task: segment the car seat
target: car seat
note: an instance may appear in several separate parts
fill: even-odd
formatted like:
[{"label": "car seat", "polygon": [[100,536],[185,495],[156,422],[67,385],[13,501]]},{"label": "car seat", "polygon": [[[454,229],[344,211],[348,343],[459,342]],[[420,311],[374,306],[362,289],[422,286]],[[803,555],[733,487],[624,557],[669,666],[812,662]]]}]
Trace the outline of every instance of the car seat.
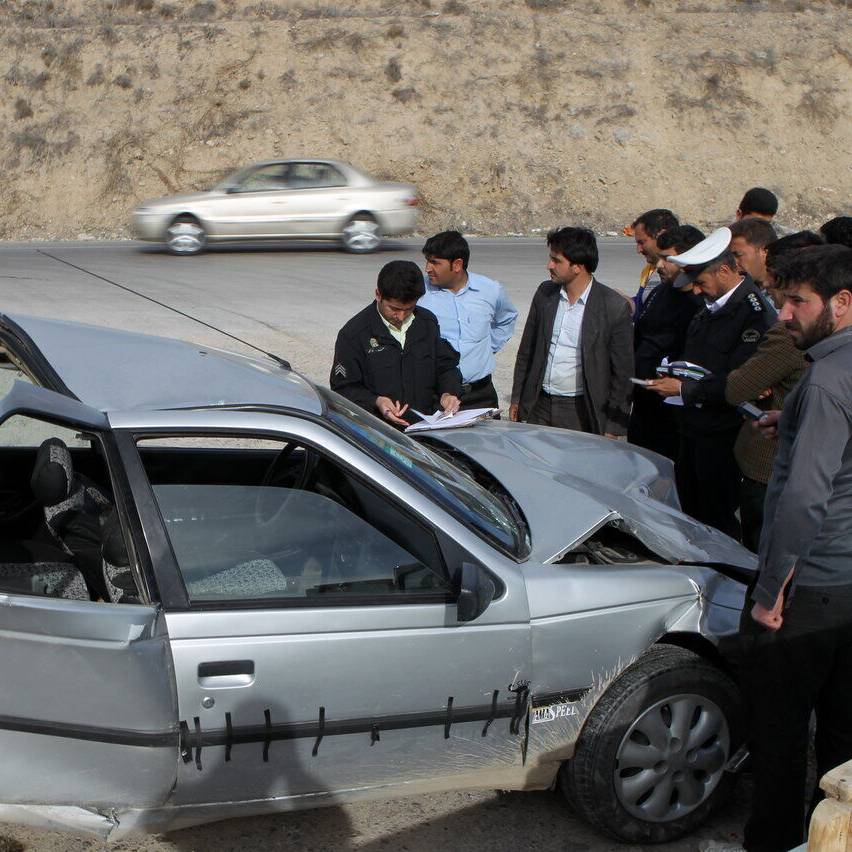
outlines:
[{"label": "car seat", "polygon": [[98,486],[86,477],[74,472],[71,455],[65,443],[60,438],[48,438],[39,447],[31,479],[31,488],[37,500],[43,506],[45,531],[72,559],[83,575],[91,599],[116,602],[126,598],[126,593],[135,594],[135,589],[130,572],[107,561],[103,558],[104,526],[115,527],[116,520],[111,500]]}]

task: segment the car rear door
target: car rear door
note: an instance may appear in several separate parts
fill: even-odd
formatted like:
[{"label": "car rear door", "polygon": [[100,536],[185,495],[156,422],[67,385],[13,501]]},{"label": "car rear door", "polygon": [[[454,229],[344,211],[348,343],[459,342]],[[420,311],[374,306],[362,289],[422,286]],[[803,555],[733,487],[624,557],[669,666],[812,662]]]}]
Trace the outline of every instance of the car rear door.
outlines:
[{"label": "car rear door", "polygon": [[286,224],[288,235],[329,236],[339,234],[339,227],[352,204],[353,189],[348,186],[345,176],[333,165],[328,162],[291,162],[288,174],[288,191],[284,193],[287,219]]},{"label": "car rear door", "polygon": [[[138,504],[149,543],[164,556],[159,567],[186,580],[166,608],[178,685],[183,754],[174,804],[251,800],[257,810],[288,806],[288,800],[349,797],[356,788],[379,796],[393,788],[514,785],[525,770],[525,721],[531,658],[528,608],[521,570],[445,514],[379,464],[316,423],[270,415],[222,412],[218,417],[180,413],[180,417],[216,424],[223,443],[229,419],[233,435],[303,441],[322,451],[322,462],[355,482],[364,516],[355,518],[320,489],[308,494],[295,489],[280,520],[282,537],[273,556],[264,543],[269,530],[252,531],[251,496],[246,500],[240,472],[256,464],[250,453],[242,465],[210,446],[199,462],[165,458],[158,465],[138,453],[137,438],[167,441],[169,434],[150,425],[138,433],[119,431],[118,441]],[[428,551],[454,572],[464,564],[500,566],[497,597],[474,622],[460,623],[454,594],[439,584],[422,593],[349,597],[350,587],[343,576],[335,593],[313,596],[299,585],[305,577],[321,575],[326,543],[338,568],[365,566],[380,573],[388,564],[391,575],[420,575],[417,588],[427,579],[417,562]],[[316,549],[303,560],[305,574],[254,594],[248,587],[258,579],[260,590],[273,560],[280,566],[308,546]],[[399,542],[385,542],[371,520],[380,516],[383,529],[402,531],[410,555],[400,555]],[[187,441],[203,444],[211,435],[188,425],[173,431]],[[245,549],[227,560],[222,555],[235,546]],[[220,562],[216,576],[206,568]],[[217,589],[216,577],[228,577]]]},{"label": "car rear door", "polygon": [[[102,812],[104,833],[116,822],[111,815],[129,809],[149,809],[165,803],[174,784],[179,744],[174,674],[163,612],[157,603],[116,604],[45,596],[37,587],[23,590],[18,575],[23,567],[9,563],[0,564],[0,799],[7,817],[15,818],[15,803],[25,804],[29,821],[39,821],[37,805],[71,805],[49,811],[51,824],[77,828],[92,828],[92,811]],[[41,439],[8,423],[17,416],[65,436],[81,432],[105,451],[114,494],[120,492],[122,479],[105,415],[63,395],[19,381],[0,402],[0,473],[6,480],[3,458],[19,458],[26,445]],[[6,555],[14,550],[17,523],[0,518],[0,535]],[[122,512],[133,510],[122,500]]]}]

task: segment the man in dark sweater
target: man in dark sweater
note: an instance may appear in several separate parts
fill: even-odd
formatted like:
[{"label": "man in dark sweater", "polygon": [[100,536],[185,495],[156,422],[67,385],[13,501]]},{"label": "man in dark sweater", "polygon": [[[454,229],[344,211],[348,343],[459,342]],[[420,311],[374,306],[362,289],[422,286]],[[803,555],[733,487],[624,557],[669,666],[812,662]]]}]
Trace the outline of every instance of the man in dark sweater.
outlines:
[{"label": "man in dark sweater", "polygon": [[374,301],[344,325],[337,337],[330,379],[331,388],[367,410],[403,427],[419,419],[412,409],[431,415],[438,407],[452,414],[459,410],[462,378],[458,369],[459,355],[441,336],[437,320],[432,312],[416,305],[425,288],[421,270],[412,261],[390,261],[379,272]]},{"label": "man in dark sweater", "polygon": [[[693,294],[689,283],[685,290],[674,287],[674,283],[681,270],[678,266],[668,260],[666,256],[683,253],[704,239],[704,234],[695,227],[684,225],[665,230],[656,237],[657,250],[663,252],[655,266],[661,282],[646,297],[640,314],[634,318],[634,339],[635,377],[642,379],[656,379],[656,370],[664,358],[675,361],[683,350],[687,329],[694,315],[701,305],[700,299]],[[628,429],[628,441],[654,451],[674,460],[677,453],[678,442],[676,412],[672,406],[665,404],[660,396],[639,386],[635,391]]]},{"label": "man in dark sweater", "polygon": [[741,673],[749,720],[749,742],[755,778],[751,815],[745,828],[744,847],[752,851],[788,850],[803,841],[805,822],[805,786],[810,718],[815,710],[817,777],[852,758],[852,250],[833,246],[806,248],[792,254],[778,275],[784,282],[785,303],[779,316],[811,365],[795,389],[788,395],[782,412],[772,411],[760,422],[765,433],[778,432],[779,447],[766,498],[765,523],[760,542],[759,572],[744,609],[741,627],[744,656]]}]

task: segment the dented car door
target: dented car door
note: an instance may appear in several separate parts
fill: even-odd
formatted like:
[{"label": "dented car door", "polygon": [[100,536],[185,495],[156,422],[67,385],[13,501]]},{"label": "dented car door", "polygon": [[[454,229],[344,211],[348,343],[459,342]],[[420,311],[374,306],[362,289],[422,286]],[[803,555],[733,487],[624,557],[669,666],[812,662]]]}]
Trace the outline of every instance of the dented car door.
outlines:
[{"label": "dented car door", "polygon": [[[156,504],[157,513],[142,513],[147,541],[161,556],[159,567],[183,576],[186,597],[166,609],[177,675],[182,754],[173,804],[187,808],[207,802],[233,803],[241,814],[294,806],[297,801],[350,797],[354,789],[413,788],[517,785],[524,772],[525,727],[531,661],[529,616],[521,570],[436,507],[421,493],[321,425],[289,417],[243,413],[180,413],[182,427],[172,418],[176,435],[200,435],[205,418],[222,434],[233,418],[233,431],[246,436],[278,434],[308,446],[321,456],[316,464],[350,475],[364,517],[355,517],[334,501],[323,500],[324,489],[291,493],[279,522],[288,540],[273,554],[265,549],[266,530],[245,537],[237,524],[252,521],[244,487],[219,483],[224,477],[211,472],[216,450],[206,450],[205,475],[212,486],[179,482],[171,464],[168,484],[150,480],[153,462],[142,464],[133,434],[119,434],[119,442],[137,501]],[[392,594],[350,594],[358,585],[345,579],[305,589],[305,576],[322,573],[320,549],[315,550],[302,574],[290,571],[277,588],[243,598],[232,578],[282,568],[297,550],[323,537],[331,542],[335,565],[383,566],[389,558],[392,574],[418,589],[409,594],[402,580]],[[432,546],[450,570],[486,571],[496,582],[495,597],[472,622],[460,622],[456,592],[416,561]],[[252,556],[213,576],[197,558],[207,539],[226,527],[232,532],[207,551],[211,564],[241,536],[254,543]],[[380,513],[423,545],[408,544],[409,554],[370,523]],[[218,577],[227,577],[212,596],[208,593]],[[368,582],[376,589],[383,582],[375,574]],[[187,526],[201,523],[197,537]],[[185,463],[189,475],[199,466]]]},{"label": "dented car door", "polygon": [[[3,527],[4,562],[0,567],[0,748],[4,761],[0,779],[0,820],[20,820],[46,826],[82,829],[108,836],[116,825],[118,812],[144,811],[164,804],[175,782],[178,747],[177,709],[171,658],[163,613],[156,603],[110,603],[63,597],[46,579],[57,566],[17,563],[7,554],[26,551],[15,539],[20,523]],[[18,381],[0,403],[0,429],[14,416],[26,415],[49,429],[52,425],[70,435],[79,430],[103,446],[110,440],[106,416],[66,396]],[[5,444],[0,450],[0,468],[10,459],[35,449]],[[74,571],[72,561],[57,567]],[[2,469],[4,483],[10,470]]]}]

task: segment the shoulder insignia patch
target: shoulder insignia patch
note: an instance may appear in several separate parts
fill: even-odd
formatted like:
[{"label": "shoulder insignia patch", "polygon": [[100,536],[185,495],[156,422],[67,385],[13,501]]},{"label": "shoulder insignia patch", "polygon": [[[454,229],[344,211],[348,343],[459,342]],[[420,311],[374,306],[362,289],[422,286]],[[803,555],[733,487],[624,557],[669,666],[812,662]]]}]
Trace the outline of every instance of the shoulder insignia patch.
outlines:
[{"label": "shoulder insignia patch", "polygon": [[763,306],[758,296],[754,293],[748,293],[747,299],[751,306],[753,311],[758,312],[763,312]]},{"label": "shoulder insignia patch", "polygon": [[345,379],[347,376],[347,372],[345,366],[341,363],[337,363],[334,367],[333,371],[333,375],[338,376]]},{"label": "shoulder insignia patch", "polygon": [[744,343],[754,343],[759,341],[761,336],[760,332],[755,329],[746,329],[742,334],[741,338]]}]

